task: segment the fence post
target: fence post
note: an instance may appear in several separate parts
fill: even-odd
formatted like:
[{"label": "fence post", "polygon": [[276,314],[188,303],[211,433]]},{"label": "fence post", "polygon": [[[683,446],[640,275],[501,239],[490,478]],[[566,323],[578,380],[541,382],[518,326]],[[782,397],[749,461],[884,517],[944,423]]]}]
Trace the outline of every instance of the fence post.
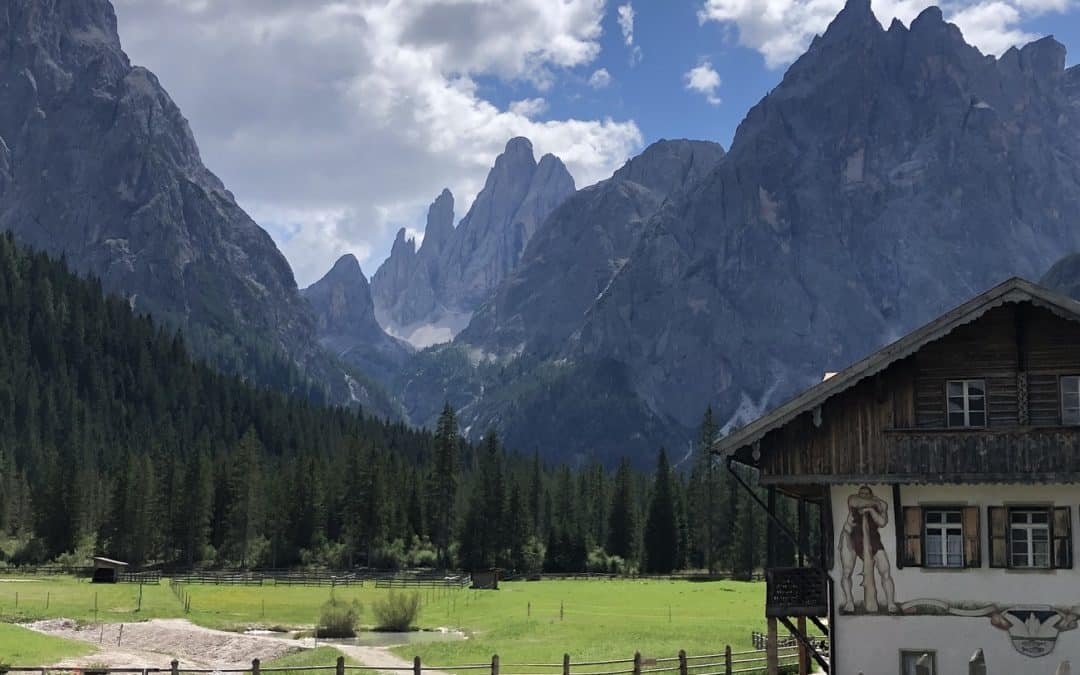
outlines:
[{"label": "fence post", "polygon": [[978,648],[969,660],[969,675],[986,675],[986,668],[985,659],[982,649]]},{"label": "fence post", "polygon": [[779,675],[778,637],[777,620],[775,617],[768,617],[767,622],[766,657],[766,661],[767,675]]},{"label": "fence post", "polygon": [[641,675],[642,658],[640,652],[636,651],[634,655],[633,662],[633,675]]},{"label": "fence post", "polygon": [[810,661],[809,652],[806,645],[806,641],[808,641],[806,623],[806,618],[802,616],[797,618],[797,631],[803,636],[804,640],[796,640],[798,649],[798,661],[799,675],[809,675],[810,671]]},{"label": "fence post", "polygon": [[179,662],[177,659],[173,659],[170,664],[171,668],[171,675],[179,675]]},{"label": "fence post", "polygon": [[1056,670],[1055,675],[1071,675],[1071,667],[1070,662],[1067,660],[1061,663]]},{"label": "fence post", "polygon": [[499,656],[496,654],[492,656],[491,663],[491,675],[499,675]]},{"label": "fence post", "polygon": [[564,654],[563,661],[563,675],[570,675],[570,654]]},{"label": "fence post", "polygon": [[336,675],[345,675],[345,660],[343,655],[338,655],[336,662]]},{"label": "fence post", "polygon": [[732,675],[733,666],[732,651],[731,646],[727,645],[725,648],[724,658],[725,664],[725,675]]},{"label": "fence post", "polygon": [[251,671],[252,675],[259,675],[260,671],[260,661],[257,657],[252,660],[252,667]]},{"label": "fence post", "polygon": [[418,655],[414,657],[413,666],[413,671],[414,675],[421,675],[422,670],[421,665],[421,660]]},{"label": "fence post", "polygon": [[687,655],[685,650],[681,649],[678,654],[679,662],[679,675],[688,675]]},{"label": "fence post", "polygon": [[929,654],[925,653],[916,661],[915,668],[915,675],[932,675],[931,666],[931,659]]}]

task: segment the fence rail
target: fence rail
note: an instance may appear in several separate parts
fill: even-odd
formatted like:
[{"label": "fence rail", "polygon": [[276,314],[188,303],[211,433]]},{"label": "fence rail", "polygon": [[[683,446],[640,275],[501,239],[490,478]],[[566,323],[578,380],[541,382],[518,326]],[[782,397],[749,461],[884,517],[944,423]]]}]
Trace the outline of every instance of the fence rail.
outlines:
[{"label": "fence rail", "polygon": [[[166,673],[170,675],[224,673],[259,675],[266,673],[300,673],[314,671],[335,671],[336,675],[344,675],[348,672],[377,671],[411,673],[415,675],[434,672],[486,671],[492,675],[647,675],[665,673],[684,675],[712,675],[763,674],[766,670],[766,657],[762,650],[733,651],[728,645],[723,652],[689,657],[683,649],[674,657],[646,658],[636,652],[632,658],[598,661],[573,662],[567,653],[559,663],[534,663],[502,664],[498,655],[494,655],[489,663],[435,666],[424,665],[418,655],[408,666],[378,666],[346,665],[343,655],[338,657],[335,664],[322,666],[262,667],[259,659],[254,659],[250,668],[230,669],[202,669],[182,668],[176,659],[167,667],[81,668],[82,675],[106,675],[128,673],[143,675]],[[70,671],[70,668],[29,667],[0,665],[0,675],[8,673],[39,673],[43,675]],[[780,648],[780,667],[786,672],[798,667],[799,653],[797,647]]]}]

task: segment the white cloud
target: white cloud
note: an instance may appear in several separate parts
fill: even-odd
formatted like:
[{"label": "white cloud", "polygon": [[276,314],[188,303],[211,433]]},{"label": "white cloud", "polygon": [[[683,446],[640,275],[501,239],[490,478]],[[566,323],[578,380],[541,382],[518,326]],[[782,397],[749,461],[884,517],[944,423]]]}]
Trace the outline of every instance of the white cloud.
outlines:
[{"label": "white cloud", "polygon": [[422,227],[428,204],[445,185],[454,192],[460,219],[507,139],[518,134],[531,138],[538,155],[549,151],[561,156],[581,186],[606,177],[643,143],[634,121],[557,119],[537,120],[547,104],[538,96],[526,96],[505,108],[492,103],[476,84],[479,76],[513,84],[514,91],[545,90],[569,69],[587,67],[598,55],[605,0],[274,0],[228,0],[115,0],[121,38],[133,62],[153,69],[190,121],[206,162],[278,241],[303,286],[319,277],[342,252],[355,252],[369,275],[381,263],[399,226]]},{"label": "white cloud", "polygon": [[[737,29],[739,44],[760,51],[770,69],[788,64],[805,51],[814,35],[822,33],[832,19],[844,7],[844,0],[703,0],[698,15],[700,23],[715,22]],[[1024,43],[1034,36],[1016,27],[1019,22],[1043,13],[1065,11],[1074,0],[960,0],[942,3],[947,19],[960,27],[966,39],[986,53],[997,54],[1011,46]],[[929,0],[874,0],[872,9],[885,27],[896,17],[907,25],[929,4]]]},{"label": "white cloud", "polygon": [[685,85],[687,89],[703,94],[710,105],[718,105],[722,102],[716,93],[721,84],[721,78],[708,59],[704,61],[684,74]]},{"label": "white cloud", "polygon": [[624,5],[618,6],[617,11],[618,23],[622,33],[625,45],[630,46],[634,44],[634,29],[635,13],[632,4],[628,2]]},{"label": "white cloud", "polygon": [[624,43],[629,49],[631,66],[635,65],[641,61],[643,55],[640,46],[635,44],[634,32],[636,15],[631,2],[624,4],[617,7],[617,20],[623,37]]},{"label": "white cloud", "polygon": [[604,68],[600,68],[593,72],[588,81],[589,86],[595,89],[600,89],[605,88],[610,85],[612,79],[610,73]]},{"label": "white cloud", "polygon": [[508,109],[510,113],[530,119],[542,114],[547,111],[548,107],[547,101],[543,98],[538,97],[536,98],[529,98],[511,102]]}]

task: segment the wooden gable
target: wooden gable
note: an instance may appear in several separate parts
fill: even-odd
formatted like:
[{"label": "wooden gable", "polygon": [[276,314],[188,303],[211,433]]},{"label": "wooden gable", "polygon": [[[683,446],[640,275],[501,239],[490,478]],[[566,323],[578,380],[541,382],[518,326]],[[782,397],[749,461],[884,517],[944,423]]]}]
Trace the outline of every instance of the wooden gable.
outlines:
[{"label": "wooden gable", "polygon": [[[830,385],[830,379],[718,443],[719,451],[759,469],[764,484],[797,485],[849,482],[1062,482],[1080,480],[1080,427],[1062,425],[1059,377],[1080,374],[1080,305],[1070,302],[1059,307],[1038,294],[1010,293],[1008,284],[998,288],[1003,300],[982,305],[935,333],[929,330],[949,318],[949,314],[919,331],[930,335],[922,341],[905,338],[834,377],[847,379]],[[946,382],[960,379],[982,379],[986,386],[986,425],[981,428],[947,428]],[[883,353],[891,355],[885,362],[873,362]]]}]

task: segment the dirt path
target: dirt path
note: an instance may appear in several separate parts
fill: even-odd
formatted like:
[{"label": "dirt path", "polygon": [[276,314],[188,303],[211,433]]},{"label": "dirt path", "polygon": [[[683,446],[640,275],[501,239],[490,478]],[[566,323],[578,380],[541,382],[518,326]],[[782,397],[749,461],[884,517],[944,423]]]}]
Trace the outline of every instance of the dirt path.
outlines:
[{"label": "dirt path", "polygon": [[54,619],[26,625],[30,629],[60,637],[88,642],[98,647],[98,652],[89,655],[65,660],[55,665],[67,667],[82,667],[93,664],[114,667],[154,667],[167,668],[173,658],[179,660],[181,667],[205,669],[250,667],[252,659],[267,660],[300,650],[303,646],[296,642],[279,638],[247,635],[204,628],[181,619],[157,619],[139,623],[91,625],[80,627],[73,621],[65,619]]},{"label": "dirt path", "polygon": [[[402,658],[391,652],[388,647],[345,645],[331,645],[346,655],[354,659],[363,665],[389,669],[384,672],[396,675],[412,675],[413,662]],[[434,671],[424,670],[425,675],[449,675],[440,671]]]}]

